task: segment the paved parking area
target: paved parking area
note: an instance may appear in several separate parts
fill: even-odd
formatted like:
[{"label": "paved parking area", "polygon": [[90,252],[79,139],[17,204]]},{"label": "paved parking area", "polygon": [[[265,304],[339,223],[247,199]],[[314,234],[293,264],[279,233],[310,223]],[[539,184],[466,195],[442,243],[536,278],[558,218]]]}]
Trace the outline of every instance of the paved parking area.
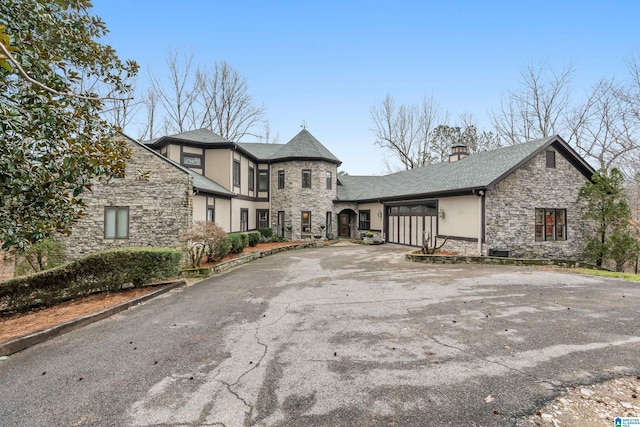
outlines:
[{"label": "paved parking area", "polygon": [[470,265],[432,266],[404,262],[402,247],[384,245],[310,249],[275,255],[178,291],[174,291],[135,308],[14,355],[0,363],[0,418],[2,425],[221,425],[230,426],[259,425],[314,426],[358,425],[510,426],[568,385],[587,384],[619,376],[640,374],[640,285],[612,279],[602,279],[551,269]]}]

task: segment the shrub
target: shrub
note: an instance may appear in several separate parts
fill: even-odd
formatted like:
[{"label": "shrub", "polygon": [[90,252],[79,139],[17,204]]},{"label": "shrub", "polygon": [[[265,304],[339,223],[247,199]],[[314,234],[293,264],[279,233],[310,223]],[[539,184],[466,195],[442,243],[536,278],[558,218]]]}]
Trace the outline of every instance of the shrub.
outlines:
[{"label": "shrub", "polygon": [[257,231],[254,231],[247,234],[248,240],[248,245],[251,247],[255,247],[260,241],[262,237],[261,233]]},{"label": "shrub", "polygon": [[243,251],[246,246],[245,241],[246,240],[241,237],[247,235],[243,234],[239,234],[235,233],[237,234],[230,234],[229,233],[228,238],[231,244],[230,252],[235,254],[239,254],[243,252]]},{"label": "shrub", "polygon": [[178,275],[180,271],[181,252],[177,250],[153,248],[123,248],[104,251],[28,276],[13,279],[0,283],[0,312],[27,310],[34,307],[49,306],[65,300],[98,292],[120,290],[128,284],[138,287],[153,280],[159,280]]},{"label": "shrub", "polygon": [[182,234],[182,238],[187,241],[186,251],[191,267],[195,268],[200,266],[202,258],[206,253],[208,262],[216,261],[225,257],[229,252],[229,245],[226,232],[220,227],[212,222],[196,221],[189,230]]},{"label": "shrub", "polygon": [[224,258],[230,253],[231,249],[231,243],[228,237],[225,234],[224,238],[218,241],[211,253],[210,258],[211,261],[218,261]]},{"label": "shrub", "polygon": [[258,232],[267,240],[271,239],[273,235],[273,231],[272,228],[268,227],[262,227],[258,229]]}]

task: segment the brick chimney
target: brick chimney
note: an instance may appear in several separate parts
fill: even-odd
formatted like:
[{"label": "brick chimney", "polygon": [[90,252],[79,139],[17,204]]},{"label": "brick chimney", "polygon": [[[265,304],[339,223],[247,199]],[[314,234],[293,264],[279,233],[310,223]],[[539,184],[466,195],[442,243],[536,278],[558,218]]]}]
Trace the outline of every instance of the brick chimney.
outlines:
[{"label": "brick chimney", "polygon": [[450,153],[449,158],[449,162],[454,162],[459,160],[469,155],[468,147],[465,145],[456,145],[452,147],[451,155]]}]

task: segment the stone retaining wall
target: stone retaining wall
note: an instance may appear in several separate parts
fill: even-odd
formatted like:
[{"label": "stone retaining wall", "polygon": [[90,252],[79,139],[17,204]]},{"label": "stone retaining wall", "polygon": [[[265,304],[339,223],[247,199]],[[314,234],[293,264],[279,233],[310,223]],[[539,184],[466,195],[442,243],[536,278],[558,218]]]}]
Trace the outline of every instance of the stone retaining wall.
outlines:
[{"label": "stone retaining wall", "polygon": [[602,269],[590,264],[578,261],[559,259],[530,259],[480,256],[455,256],[433,255],[427,255],[423,254],[419,251],[413,251],[405,254],[405,259],[412,262],[432,264],[479,264],[502,265],[514,265],[518,266],[537,265],[552,265],[569,268],[579,268]]}]

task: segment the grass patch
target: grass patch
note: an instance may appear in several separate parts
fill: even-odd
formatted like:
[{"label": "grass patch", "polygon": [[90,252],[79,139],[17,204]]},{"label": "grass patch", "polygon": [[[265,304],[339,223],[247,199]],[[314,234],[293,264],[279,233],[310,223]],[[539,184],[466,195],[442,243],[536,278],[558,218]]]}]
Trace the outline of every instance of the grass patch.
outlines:
[{"label": "grass patch", "polygon": [[619,278],[629,281],[640,282],[640,275],[636,274],[617,272],[599,270],[585,269],[577,268],[579,269],[573,269],[573,271],[580,273],[597,276]]}]

